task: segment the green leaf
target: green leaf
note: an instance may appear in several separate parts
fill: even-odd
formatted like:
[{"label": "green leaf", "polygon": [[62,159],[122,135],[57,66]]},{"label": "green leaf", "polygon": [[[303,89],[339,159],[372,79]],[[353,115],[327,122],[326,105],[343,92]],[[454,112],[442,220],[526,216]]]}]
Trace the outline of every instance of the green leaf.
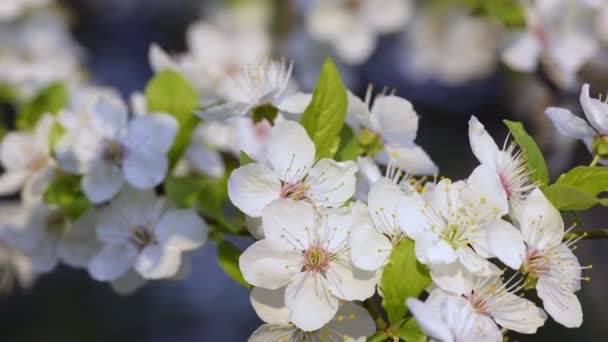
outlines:
[{"label": "green leaf", "polygon": [[557,180],[555,184],[567,185],[588,193],[594,196],[596,196],[603,192],[608,191],[608,167],[597,167],[579,166],[560,176]]},{"label": "green leaf", "polygon": [[243,166],[249,164],[257,162],[251,158],[246,152],[242,151],[241,151],[239,156],[240,166]]},{"label": "green leaf", "polygon": [[421,331],[416,321],[413,317],[408,317],[405,321],[397,331],[396,335],[402,339],[407,342],[426,342],[428,339],[426,335]]},{"label": "green leaf", "polygon": [[7,103],[14,104],[19,101],[19,95],[17,89],[13,86],[9,84],[4,83],[0,83],[0,102],[5,102]]},{"label": "green leaf", "polygon": [[549,182],[548,170],[543,156],[535,141],[533,139],[525,130],[522,123],[504,120],[505,125],[508,127],[511,133],[522,150],[526,159],[528,167],[531,171],[531,177],[533,181],[537,182],[540,187],[547,186]]},{"label": "green leaf", "polygon": [[336,67],[331,59],[327,59],[324,64],[315,88],[312,99],[301,118],[301,123],[314,143],[316,148],[316,159],[329,158],[334,157],[339,145],[339,135],[343,126],[347,110],[347,92]]},{"label": "green leaf", "polygon": [[52,153],[54,153],[56,144],[57,144],[60,138],[64,135],[66,131],[64,127],[60,124],[58,122],[54,122],[52,126],[51,127],[49,134],[49,145]]},{"label": "green leaf", "polygon": [[336,153],[335,158],[338,161],[356,160],[360,154],[361,150],[357,137],[353,129],[349,126],[345,124],[342,128],[340,135],[340,144]]},{"label": "green leaf", "polygon": [[59,174],[48,186],[43,196],[43,199],[46,204],[55,205],[63,209],[66,215],[72,219],[75,219],[81,216],[91,205],[91,204],[86,196],[82,191],[80,186],[81,176],[63,174]]},{"label": "green leaf", "polygon": [[23,105],[17,114],[16,125],[18,129],[29,129],[34,128],[39,119],[46,113],[56,114],[68,104],[68,95],[66,87],[63,83],[54,83],[42,90],[32,99]]},{"label": "green leaf", "polygon": [[216,225],[220,229],[229,233],[238,233],[242,231],[241,227],[243,218],[238,215],[228,216],[224,209],[230,205],[227,193],[227,181],[226,177],[218,179],[201,176],[187,176],[183,177],[168,177],[164,184],[165,194],[178,208],[196,208],[199,212],[203,214],[210,224]]},{"label": "green leaf", "polygon": [[160,112],[167,113],[175,117],[179,124],[179,129],[172,147],[168,154],[170,162],[171,168],[173,168],[187,147],[191,139],[193,131],[201,119],[193,113],[199,106],[199,100],[196,92],[190,83],[177,73],[171,70],[165,70],[154,77],[148,84],[145,91],[148,109],[151,112]]},{"label": "green leaf", "polygon": [[389,337],[389,336],[386,332],[382,331],[378,331],[373,335],[367,338],[367,342],[381,342],[386,341]]},{"label": "green leaf", "polygon": [[220,265],[226,274],[230,276],[232,279],[248,288],[252,287],[247,283],[242,274],[239,267],[239,259],[241,251],[229,242],[225,240],[220,240],[218,243],[218,253],[217,257]]},{"label": "green leaf", "polygon": [[277,117],[279,110],[270,103],[255,107],[252,112],[252,118],[254,123],[258,123],[266,119],[271,125],[274,125],[274,121]]},{"label": "green leaf", "polygon": [[510,27],[524,27],[526,20],[523,7],[519,0],[494,0],[490,1],[484,1],[484,9],[487,15],[500,23]]},{"label": "green leaf", "polygon": [[431,279],[428,272],[428,269],[417,261],[414,251],[414,240],[406,239],[393,249],[388,262],[384,269],[380,283],[380,288],[384,296],[382,303],[383,307],[387,313],[390,322],[394,323],[403,319],[408,310],[405,303],[406,299],[412,297],[417,298],[422,292],[426,288],[431,284]]},{"label": "green leaf", "polygon": [[544,194],[555,207],[560,210],[583,210],[588,209],[598,204],[598,199],[593,195],[568,185],[554,184],[543,190]]}]

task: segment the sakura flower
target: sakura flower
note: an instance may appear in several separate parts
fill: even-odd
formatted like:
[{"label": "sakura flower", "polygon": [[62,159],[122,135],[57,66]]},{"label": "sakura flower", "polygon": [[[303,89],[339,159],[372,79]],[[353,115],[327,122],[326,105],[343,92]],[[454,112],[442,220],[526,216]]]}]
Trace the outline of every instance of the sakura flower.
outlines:
[{"label": "sakura flower", "polygon": [[417,134],[419,117],[410,102],[397,96],[380,94],[371,105],[371,96],[372,90],[370,86],[367,91],[364,101],[349,93],[348,100],[348,112],[347,121],[356,131],[360,131],[359,141],[365,144],[371,156],[375,156],[376,160],[382,164],[387,165],[390,161],[415,174],[436,174],[439,170],[424,150],[414,142]]},{"label": "sakura flower", "polygon": [[258,109],[282,111],[290,113],[302,113],[310,101],[311,97],[305,94],[298,93],[288,96],[284,93],[289,83],[294,63],[284,60],[274,60],[266,59],[265,61],[245,66],[232,78],[232,82],[226,87],[223,96],[226,102],[197,113],[203,117],[209,119],[214,119],[238,116],[252,115]]},{"label": "sakura flower", "polygon": [[408,236],[415,240],[415,253],[420,262],[429,266],[433,280],[445,290],[455,292],[459,291],[458,285],[463,282],[461,268],[478,275],[487,276],[500,273],[499,269],[486,259],[492,256],[487,245],[487,230],[495,227],[502,232],[506,223],[500,219],[508,211],[508,205],[498,177],[495,173],[481,165],[471,175],[465,184],[461,181],[453,183],[448,180],[441,180],[433,190],[423,195],[415,193],[402,199],[396,211],[397,220]]},{"label": "sakura flower", "polygon": [[85,268],[90,259],[99,249],[100,245],[96,238],[94,227],[96,219],[96,213],[94,209],[87,211],[79,218],[72,222],[62,209],[51,207],[40,203],[31,207],[23,207],[16,215],[21,216],[13,222],[20,222],[4,230],[4,239],[7,243],[30,257],[33,270],[38,273],[44,273],[52,271],[57,265],[59,261],[76,268]]},{"label": "sakura flower", "polygon": [[[504,283],[499,276],[482,277],[474,276],[467,272],[465,284],[465,291],[459,294],[463,296],[470,304],[477,313],[483,315],[490,317],[494,322],[504,328],[526,334],[533,334],[543,325],[547,317],[543,310],[537,307],[534,303],[529,300],[515,294],[524,287],[521,280],[515,280],[516,274]],[[437,287],[429,293],[434,303],[438,298],[451,295]]]},{"label": "sakura flower", "polygon": [[[85,134],[78,135],[79,139],[72,144],[80,144],[75,152],[71,151],[69,141],[58,145],[58,155],[74,153],[80,169],[84,176],[82,180],[82,190],[93,203],[100,203],[111,199],[121,188],[125,180],[131,185],[139,189],[150,189],[161,183],[165,176],[168,168],[168,159],[166,155],[173,142],[177,132],[178,124],[174,118],[165,114],[151,114],[136,117],[128,121],[128,114],[125,108],[109,101],[101,100],[96,103],[91,115],[89,125]],[[60,163],[67,158],[58,156]]]},{"label": "sakura flower", "polygon": [[325,340],[332,341],[363,342],[375,332],[375,323],[367,311],[358,305],[350,302],[342,303],[335,316],[322,328],[314,331],[308,332],[299,329],[289,322],[288,310],[284,302],[284,288],[277,290],[268,290],[260,288],[253,288],[250,298],[252,305],[260,318],[266,323],[257,329],[247,341],[252,342],[282,341],[297,342],[305,340],[320,341]]},{"label": "sakura flower", "polygon": [[590,88],[588,84],[583,84],[580,96],[580,102],[589,124],[579,117],[575,115],[569,110],[564,108],[550,107],[546,109],[546,113],[560,133],[571,138],[582,140],[590,150],[596,158],[601,158],[600,162],[603,164],[607,163],[608,149],[606,148],[608,131],[608,104],[598,99],[591,98],[589,91]]},{"label": "sakura flower", "polygon": [[100,215],[97,224],[97,234],[99,239],[104,245],[100,252],[93,257],[88,266],[89,272],[94,279],[101,281],[114,281],[129,272],[132,268],[144,278],[149,279],[167,278],[175,275],[178,271],[182,262],[182,253],[199,248],[206,241],[207,227],[205,222],[192,210],[165,209],[163,200],[155,196],[154,192],[150,190],[141,191],[126,187],[110,204]]},{"label": "sakura flower", "polygon": [[597,43],[592,36],[579,27],[576,22],[577,18],[576,11],[573,7],[578,6],[575,2],[539,0],[525,5],[527,27],[526,31],[516,33],[502,54],[502,59],[507,65],[515,70],[523,72],[531,72],[535,70],[539,63],[544,67],[549,77],[559,86],[563,88],[571,88],[576,82],[576,73],[582,66],[592,58],[598,49]]},{"label": "sakura flower", "polygon": [[406,303],[422,331],[430,337],[430,341],[453,342],[463,341],[480,342],[502,342],[502,334],[491,318],[483,314],[477,313],[471,304],[463,297],[451,295],[440,296],[431,297],[424,302],[414,298],[409,298]]},{"label": "sakura flower", "polygon": [[285,303],[289,312],[289,319],[295,326],[304,331],[314,331],[320,329],[333,318],[338,310],[340,299],[349,300],[363,300],[373,295],[377,279],[376,272],[363,271],[353,266],[350,261],[349,238],[352,221],[350,209],[344,208],[318,212],[308,203],[286,199],[275,201],[265,208],[262,216],[265,239],[256,242],[241,255],[239,264],[245,279],[254,286],[271,290],[275,290],[285,286]]},{"label": "sakura flower", "polygon": [[369,210],[365,205],[361,204],[363,210],[366,211],[364,219],[359,222],[354,222],[354,226],[351,234],[351,256],[354,265],[362,269],[373,271],[383,267],[386,263],[394,246],[406,237],[404,229],[400,226],[395,213],[398,203],[406,196],[400,187],[387,178],[381,178],[371,186],[368,198],[368,202]]},{"label": "sakura flower", "polygon": [[507,146],[507,140],[500,150],[495,142],[475,116],[472,116],[469,122],[469,140],[474,154],[481,164],[485,166],[497,174],[499,178],[504,192],[509,201],[510,207],[510,213],[519,210],[528,193],[536,187],[530,177],[530,172],[527,167],[527,163],[520,149],[518,152],[516,143],[511,143]]},{"label": "sakura flower", "polygon": [[49,136],[50,130],[55,121],[51,115],[45,115],[38,122],[33,132],[21,131],[11,132],[6,135],[0,145],[0,161],[5,171],[0,177],[0,195],[6,195],[14,193],[23,188],[22,197],[25,201],[35,202],[41,198],[44,186],[52,174],[54,166],[54,162],[50,152],[50,140]]},{"label": "sakura flower", "polygon": [[569,248],[578,240],[570,240],[563,242],[565,233],[563,220],[559,212],[548,200],[539,189],[534,189],[523,204],[523,209],[518,220],[521,234],[488,234],[489,244],[494,245],[502,245],[504,252],[497,255],[501,260],[506,260],[518,258],[521,265],[520,271],[526,275],[528,286],[535,286],[538,296],[542,299],[544,308],[555,321],[569,328],[577,327],[582,324],[583,315],[580,303],[574,293],[580,289],[581,278],[581,270],[589,267],[581,267],[576,257]]},{"label": "sakura flower", "polygon": [[317,40],[330,43],[336,51],[339,57],[349,64],[357,65],[366,61],[372,54],[377,44],[378,36],[399,31],[408,21],[412,14],[412,5],[410,1],[392,0],[364,0],[360,1],[338,0],[314,1],[310,12],[306,14],[306,25],[310,34]]},{"label": "sakura flower", "polygon": [[264,163],[254,163],[240,167],[233,172],[228,183],[228,194],[233,204],[246,214],[253,217],[259,217],[266,206],[274,200],[279,198],[306,201],[320,207],[334,207],[339,206],[354,195],[355,187],[355,174],[357,170],[356,164],[352,161],[340,162],[325,158],[315,162],[315,146],[301,125],[291,121],[285,121],[274,126],[266,143]]},{"label": "sakura flower", "polygon": [[219,178],[223,176],[225,172],[225,166],[221,151],[232,152],[235,145],[234,129],[228,124],[210,121],[199,124],[195,130],[191,141],[185,153],[186,160],[197,170],[211,177]]}]

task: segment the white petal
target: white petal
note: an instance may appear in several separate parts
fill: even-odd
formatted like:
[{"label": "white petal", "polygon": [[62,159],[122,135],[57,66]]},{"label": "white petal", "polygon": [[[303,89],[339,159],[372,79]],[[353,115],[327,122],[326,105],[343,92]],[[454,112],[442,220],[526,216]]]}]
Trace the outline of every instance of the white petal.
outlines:
[{"label": "white petal", "polygon": [[564,234],[564,225],[563,220],[559,212],[549,201],[544,195],[541,190],[537,188],[530,193],[525,201],[522,212],[522,216],[519,220],[523,238],[529,247],[533,247],[542,250],[549,246],[557,246],[561,241]]},{"label": "white petal", "polygon": [[8,170],[0,176],[0,194],[1,196],[13,194],[19,191],[23,187],[24,183],[29,176],[29,172],[25,170],[13,171]]},{"label": "white petal", "polygon": [[21,198],[24,203],[33,204],[40,203],[49,185],[55,178],[55,167],[47,166],[40,170],[30,175],[30,176],[26,181],[21,192]]},{"label": "white petal", "polygon": [[95,104],[91,112],[92,116],[92,126],[95,131],[95,133],[105,138],[115,139],[121,136],[125,133],[127,127],[128,113],[125,105],[102,97]]},{"label": "white petal", "polygon": [[280,341],[294,342],[294,336],[297,336],[298,329],[291,325],[284,325],[264,324],[254,331],[247,341],[250,342],[257,342]]},{"label": "white petal", "polygon": [[392,146],[386,145],[385,148],[393,163],[404,170],[416,175],[436,175],[439,171],[437,166],[426,152],[419,146],[413,143],[412,146],[406,147],[398,147],[396,148]]},{"label": "white petal", "polygon": [[390,236],[398,234],[402,231],[397,221],[396,212],[396,208],[398,203],[403,200],[406,196],[402,190],[388,179],[383,177],[372,185],[368,197],[368,205],[370,214],[375,227],[377,229],[382,233]]},{"label": "white petal", "polygon": [[219,178],[223,176],[225,172],[225,165],[221,153],[218,151],[208,147],[199,142],[193,141],[195,142],[191,143],[186,151],[186,155],[188,159],[198,171],[203,172],[203,173],[215,178]]},{"label": "white petal", "polygon": [[337,162],[328,158],[324,158],[315,164],[306,179],[306,183],[310,186],[309,192],[312,200],[316,205],[331,206],[340,206],[354,195],[356,179],[355,174],[358,169],[357,165],[353,161]]},{"label": "white petal", "polygon": [[280,111],[292,114],[302,114],[311,101],[312,99],[312,94],[308,93],[296,93],[296,94],[283,98],[277,105],[277,107]]},{"label": "white petal", "polygon": [[104,202],[109,200],[117,194],[124,183],[124,179],[121,171],[119,168],[112,164],[101,161],[98,161],[92,171],[84,176],[81,182],[82,190],[90,201],[95,204]]},{"label": "white petal", "polygon": [[315,335],[321,340],[326,337],[331,341],[363,342],[377,330],[373,319],[367,310],[356,304],[351,302],[346,302],[340,306],[336,315],[324,328],[315,332]]},{"label": "white petal", "polygon": [[352,231],[350,241],[352,262],[358,267],[362,269],[371,271],[376,270],[384,266],[392,250],[392,246],[388,238],[375,230],[372,226],[366,225],[361,225],[356,227]]},{"label": "white petal", "polygon": [[89,272],[92,278],[101,281],[110,281],[116,279],[126,273],[133,265],[138,255],[137,249],[133,245],[126,243],[128,244],[107,245],[96,255],[91,260],[88,266]]},{"label": "white petal", "polygon": [[362,1],[360,10],[364,17],[366,22],[372,27],[380,33],[391,33],[399,30],[404,26],[414,13],[413,6],[410,2],[397,0],[377,0],[372,2],[366,1]]},{"label": "white petal", "polygon": [[275,174],[282,180],[288,182],[296,182],[306,175],[312,166],[315,158],[315,146],[302,126],[295,122],[289,121],[285,121],[275,125],[272,129],[271,134],[266,143],[266,155]]},{"label": "white petal", "polygon": [[274,290],[270,290],[258,287],[254,287],[250,295],[250,301],[256,313],[264,322],[272,324],[289,324],[289,311],[285,304],[285,288],[282,288]]},{"label": "white petal", "polygon": [[333,318],[338,310],[339,300],[329,292],[328,285],[324,277],[319,274],[315,274],[304,272],[295,276],[293,280],[286,288],[285,299],[286,304],[290,311],[290,321],[303,331],[313,331],[321,328]]},{"label": "white petal", "polygon": [[125,140],[128,150],[136,149],[146,151],[152,151],[162,153],[166,153],[173,144],[178,128],[178,122],[174,117],[166,114],[156,114],[154,113],[136,117],[129,122],[128,132]]},{"label": "white petal", "polygon": [[463,203],[470,216],[481,220],[488,219],[497,219],[508,213],[509,206],[506,192],[503,187],[500,177],[496,172],[485,164],[481,164],[474,170],[467,180],[467,184],[462,192],[461,197]]},{"label": "white petal", "polygon": [[435,284],[443,290],[451,293],[461,295],[469,293],[471,289],[468,279],[470,273],[458,261],[450,264],[437,264],[429,265],[430,274]]},{"label": "white petal", "polygon": [[243,166],[233,171],[228,182],[228,194],[230,199],[233,204],[246,214],[253,217],[260,217],[264,208],[272,201],[280,197],[281,187],[281,182],[273,173],[270,169],[262,164],[256,163]]},{"label": "white petal", "polygon": [[495,171],[497,171],[497,166],[499,154],[499,150],[494,140],[487,132],[484,127],[475,116],[472,116],[469,121],[469,137],[470,143],[473,153],[479,161],[481,163],[491,168]]},{"label": "white petal", "polygon": [[453,248],[448,243],[443,240],[438,238],[434,233],[424,232],[417,237],[415,245],[415,252],[418,260],[425,264],[448,264],[453,262],[457,259],[457,255]]},{"label": "white petal", "polygon": [[2,166],[7,170],[23,170],[27,169],[32,158],[32,149],[36,148],[34,138],[31,134],[20,132],[9,132],[2,140],[0,148],[0,161],[2,162]]},{"label": "white petal", "polygon": [[374,295],[376,286],[379,280],[379,274],[375,271],[368,271],[360,269],[351,264],[350,259],[350,255],[346,255],[336,260],[332,260],[330,264],[330,269],[326,276],[328,280],[329,289],[334,296],[346,300],[358,300],[362,301]]},{"label": "white petal", "polygon": [[154,230],[155,235],[158,240],[165,248],[178,251],[186,251],[193,250],[200,247],[207,240],[207,225],[194,210],[185,209],[181,210],[168,210],[155,225]]},{"label": "white petal", "polygon": [[73,267],[80,268],[86,268],[93,256],[101,250],[101,244],[97,238],[96,233],[96,224],[97,214],[95,209],[89,210],[74,222],[69,232],[58,241],[57,253],[62,262]]},{"label": "white petal", "polygon": [[592,137],[596,135],[595,130],[588,125],[583,119],[573,114],[570,110],[562,108],[552,107],[548,107],[545,112],[550,119],[557,130],[562,134],[569,137],[577,139],[584,139]]},{"label": "white petal", "polygon": [[114,280],[110,282],[111,287],[117,294],[122,295],[129,295],[146,284],[146,280],[137,272],[135,270],[131,269],[121,276]]},{"label": "white petal", "polygon": [[500,303],[491,313],[492,316],[496,323],[507,329],[526,334],[535,334],[538,328],[544,325],[547,316],[542,309],[538,308],[534,303],[527,299],[518,296],[509,292],[504,292],[500,298]]},{"label": "white petal", "polygon": [[497,220],[486,225],[487,233],[488,247],[495,256],[505,264],[511,268],[517,270],[520,268],[525,254],[525,247],[522,236],[520,231],[508,222],[501,220]]},{"label": "white petal", "polygon": [[372,31],[363,25],[356,25],[354,26],[350,26],[348,30],[340,33],[336,38],[335,36],[334,47],[339,57],[346,63],[352,65],[357,65],[366,61],[373,53],[377,43],[377,40]]},{"label": "white petal", "polygon": [[341,207],[339,208],[333,208],[320,211],[318,215],[321,216],[321,219],[317,219],[316,224],[317,237],[319,241],[323,241],[328,252],[333,253],[337,253],[342,250],[348,244],[353,222],[352,210],[348,207]]},{"label": "white petal", "polygon": [[244,251],[239,258],[239,266],[245,279],[252,285],[262,287],[269,289],[277,289],[288,284],[288,283],[296,273],[300,271],[301,256],[286,250],[276,242],[266,239],[256,242]]},{"label": "white petal", "polygon": [[412,105],[408,100],[395,96],[392,95],[388,96],[383,96],[376,99],[371,110],[371,122],[374,127],[381,135],[387,144],[397,147],[407,147],[411,145],[416,137],[419,118]]},{"label": "white petal", "polygon": [[[279,242],[289,247],[289,249],[295,248],[304,250],[314,242],[310,240],[316,227],[316,214],[313,206],[306,202],[287,199],[279,199],[270,203],[263,211],[262,219],[266,238]],[[284,214],[289,212],[289,216]]]},{"label": "white petal", "polygon": [[368,105],[351,92],[347,90],[348,100],[348,107],[347,112],[346,123],[349,125],[357,132],[359,131],[360,127],[365,127],[370,128],[371,125],[370,120],[370,111]]},{"label": "white petal", "polygon": [[590,89],[589,84],[584,84],[581,91],[580,98],[581,105],[587,118],[593,127],[601,133],[606,135],[608,132],[608,104],[605,103],[595,98],[591,98],[589,93]]},{"label": "white petal", "polygon": [[151,67],[154,72],[160,72],[166,69],[176,69],[175,61],[170,57],[158,44],[154,43],[150,45],[148,53],[148,59]]},{"label": "white petal", "polygon": [[541,47],[539,42],[532,34],[525,33],[516,37],[507,47],[502,54],[502,60],[510,67],[518,71],[525,72],[531,72],[536,68],[541,51]]},{"label": "white petal", "polygon": [[169,249],[159,245],[149,245],[142,250],[136,260],[134,267],[145,279],[157,279],[170,277],[175,275],[179,268],[181,261],[181,251]]},{"label": "white petal", "polygon": [[128,183],[139,189],[150,189],[162,183],[167,173],[169,161],[167,157],[164,153],[150,150],[130,150],[124,160],[123,164],[124,176]]},{"label": "white petal", "polygon": [[400,226],[407,235],[413,239],[416,240],[420,234],[424,231],[430,230],[430,224],[426,216],[429,212],[426,204],[420,196],[413,194],[415,195],[403,197],[398,203],[395,212]]},{"label": "white petal", "polygon": [[558,280],[550,278],[545,278],[541,277],[538,282],[536,287],[539,298],[542,299],[544,308],[551,317],[557,322],[569,328],[574,328],[581,326],[583,319],[583,314],[580,302],[574,293],[562,287]]},{"label": "white petal", "polygon": [[443,342],[453,342],[454,338],[449,328],[442,319],[440,315],[432,309],[430,305],[426,304],[415,298],[407,298],[407,305],[412,314],[415,318],[419,326],[424,333],[433,338]]},{"label": "white petal", "polygon": [[461,264],[469,271],[475,274],[484,275],[490,275],[495,269],[489,261],[483,258],[473,251],[473,249],[469,247],[461,247],[456,250],[456,253]]}]

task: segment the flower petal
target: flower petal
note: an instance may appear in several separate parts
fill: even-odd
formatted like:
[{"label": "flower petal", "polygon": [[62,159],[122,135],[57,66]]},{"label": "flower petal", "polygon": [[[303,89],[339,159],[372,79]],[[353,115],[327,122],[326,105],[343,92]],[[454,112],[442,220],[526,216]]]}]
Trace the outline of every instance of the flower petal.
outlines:
[{"label": "flower petal", "polygon": [[496,323],[507,329],[526,334],[534,334],[539,327],[543,326],[547,318],[547,316],[543,310],[539,308],[531,301],[509,292],[504,292],[500,298],[500,305],[498,305],[492,310],[491,314]]},{"label": "flower petal", "polygon": [[429,214],[427,206],[422,197],[416,194],[403,197],[398,203],[395,212],[399,225],[408,236],[415,240],[422,234],[422,232],[430,230],[431,226],[426,215]]},{"label": "flower petal", "polygon": [[269,168],[262,164],[256,163],[243,166],[233,171],[228,182],[228,194],[230,199],[233,204],[246,214],[253,217],[260,217],[264,208],[271,202],[280,197],[281,187],[281,182],[272,172]]},{"label": "flower petal", "polygon": [[305,130],[300,124],[292,121],[284,121],[274,126],[266,143],[266,156],[275,174],[282,180],[286,182],[296,182],[307,175],[314,162],[315,156],[315,146]]},{"label": "flower petal", "polygon": [[295,253],[287,251],[276,242],[266,239],[256,242],[244,251],[239,258],[239,266],[245,279],[252,285],[270,289],[277,289],[288,284],[295,274],[300,271],[301,256]]},{"label": "flower petal", "polygon": [[524,72],[532,72],[537,66],[541,50],[541,46],[539,42],[532,34],[524,33],[515,37],[502,53],[502,58],[503,62],[513,69]]},{"label": "flower petal", "polygon": [[285,112],[291,114],[302,114],[313,98],[311,93],[296,93],[296,94],[285,97],[277,104],[277,108],[282,112]]},{"label": "flower petal", "polygon": [[407,305],[422,331],[427,335],[439,341],[448,342],[453,342],[454,338],[450,329],[444,322],[439,314],[432,309],[430,305],[426,304],[415,298],[407,298]]},{"label": "flower petal", "polygon": [[539,298],[542,299],[544,308],[551,317],[557,322],[569,328],[575,328],[581,326],[583,319],[583,314],[581,305],[575,294],[562,286],[557,279],[541,277],[538,282],[536,288]]},{"label": "flower petal", "polygon": [[[316,213],[312,205],[302,201],[296,201],[288,199],[279,199],[270,203],[263,211],[262,217],[265,236],[268,239],[279,242],[284,245],[290,250],[305,250],[314,241],[311,241],[313,230],[317,228]],[[289,216],[284,214],[289,212]]]},{"label": "flower petal", "polygon": [[285,299],[286,304],[290,311],[290,321],[303,331],[313,331],[321,328],[333,318],[338,310],[339,300],[330,293],[327,282],[324,277],[317,273],[302,272],[295,276],[293,280],[286,288]]},{"label": "flower petal", "polygon": [[134,267],[145,279],[156,279],[167,278],[175,275],[179,269],[181,261],[181,251],[165,248],[161,245],[147,245],[140,253],[136,260]]},{"label": "flower petal", "polygon": [[406,196],[399,186],[398,186],[388,179],[383,177],[372,185],[368,197],[368,205],[370,214],[375,227],[381,233],[391,236],[401,233],[402,231],[396,217],[396,208],[398,203],[403,200]]},{"label": "flower petal", "polygon": [[77,268],[86,268],[93,256],[101,250],[102,246],[97,237],[95,228],[96,226],[97,214],[95,209],[90,209],[74,222],[69,232],[58,241],[57,253],[62,262],[70,266]]},{"label": "flower petal", "polygon": [[461,247],[456,250],[456,253],[460,262],[466,269],[472,273],[484,276],[492,275],[496,271],[496,267],[487,260],[483,258],[473,251],[473,249],[469,247]]},{"label": "flower petal", "polygon": [[590,97],[590,88],[589,84],[584,84],[581,91],[580,98],[581,105],[587,118],[593,127],[600,133],[604,134],[608,134],[608,104],[601,101],[597,99]]},{"label": "flower petal", "polygon": [[225,172],[225,165],[221,153],[218,151],[208,147],[199,142],[199,143],[190,144],[186,151],[186,156],[196,169],[201,172],[215,178],[219,178],[223,176]]},{"label": "flower petal", "polygon": [[91,124],[95,133],[104,138],[112,139],[113,140],[121,136],[125,133],[127,127],[128,115],[126,106],[122,103],[108,99],[104,97],[100,97],[94,105],[91,111],[92,119]]},{"label": "flower petal", "polygon": [[138,149],[135,150],[131,149],[125,158],[123,163],[124,177],[133,187],[143,190],[144,189],[151,189],[162,183],[167,173],[169,162],[167,156],[162,152]]},{"label": "flower petal", "polygon": [[586,139],[595,136],[596,134],[595,130],[588,125],[583,119],[573,114],[570,110],[562,108],[552,107],[548,107],[545,112],[550,119],[557,130],[562,134],[569,137],[577,139]]},{"label": "flower petal", "polygon": [[126,137],[125,142],[129,150],[136,149],[146,151],[152,151],[162,153],[166,153],[172,145],[176,136],[178,128],[178,122],[174,117],[166,114],[161,114],[154,113],[136,117],[129,122],[128,132]]},{"label": "flower petal", "polygon": [[461,195],[461,200],[470,216],[480,220],[493,219],[497,219],[508,213],[509,208],[507,194],[503,187],[500,177],[496,172],[485,164],[481,164],[473,171],[467,180],[467,183]]},{"label": "flower petal", "polygon": [[366,225],[361,225],[356,227],[352,231],[350,241],[352,262],[358,267],[362,269],[371,271],[376,270],[384,266],[392,250],[392,246],[387,237],[375,230],[372,226]]},{"label": "flower petal", "polygon": [[289,311],[285,304],[285,288],[282,288],[274,290],[270,290],[258,287],[254,287],[250,295],[250,301],[256,313],[264,322],[272,324],[289,324]]},{"label": "flower petal", "polygon": [[132,245],[127,243],[125,244],[110,244],[103,247],[101,251],[91,259],[88,268],[91,277],[99,281],[110,281],[118,278],[127,272],[134,264],[138,255],[138,250]]},{"label": "flower petal", "polygon": [[487,132],[484,127],[475,116],[472,116],[469,121],[469,137],[470,143],[473,153],[479,161],[479,162],[496,171],[498,166],[499,149],[494,140]]},{"label": "flower petal", "polygon": [[416,175],[435,175],[439,171],[437,166],[426,152],[419,146],[413,143],[411,146],[401,147],[395,147],[388,145],[384,146],[390,157],[392,162],[404,170]]},{"label": "flower petal", "polygon": [[4,172],[0,177],[0,195],[4,196],[16,193],[22,188],[25,182],[29,175],[29,172],[20,170],[18,171],[9,171]]},{"label": "flower petal", "polygon": [[542,250],[550,246],[557,246],[562,240],[564,233],[564,225],[563,220],[559,212],[549,201],[544,195],[541,190],[537,188],[530,193],[524,203],[522,212],[522,216],[519,220],[523,238],[529,247],[533,247]]},{"label": "flower petal", "polygon": [[511,224],[502,220],[496,220],[486,225],[488,246],[492,253],[505,264],[511,268],[517,270],[519,269],[525,256],[525,247],[522,236],[520,231]]},{"label": "flower petal", "polygon": [[456,261],[457,255],[453,248],[445,241],[437,237],[434,233],[428,232],[424,232],[417,237],[415,245],[415,251],[417,258],[421,263],[428,264],[448,264]]},{"label": "flower petal", "polygon": [[348,300],[358,300],[362,301],[374,295],[376,286],[379,280],[379,274],[375,271],[362,270],[351,264],[350,255],[345,255],[334,260],[330,263],[330,269],[326,275],[328,282],[329,289],[333,295],[341,299]]},{"label": "flower petal", "polygon": [[82,190],[90,201],[95,204],[104,202],[109,200],[117,194],[124,183],[124,179],[121,170],[113,164],[100,161],[98,161],[93,169],[83,177],[81,182]]},{"label": "flower petal", "polygon": [[165,248],[177,251],[187,251],[197,249],[206,241],[208,228],[206,224],[194,210],[188,209],[176,210],[168,210],[154,226],[154,232],[157,239]]},{"label": "flower petal", "polygon": [[297,335],[297,328],[291,325],[286,325],[264,324],[255,330],[246,342],[257,342],[280,341],[286,341],[293,342],[292,338]]},{"label": "flower petal", "polygon": [[328,158],[324,158],[317,162],[310,171],[306,180],[306,184],[310,186],[308,192],[312,201],[317,205],[330,206],[340,206],[354,195],[356,179],[355,174],[358,170],[357,164],[353,161],[337,162]]},{"label": "flower petal", "polygon": [[387,145],[388,144],[397,147],[407,147],[411,145],[416,137],[418,126],[418,122],[419,118],[410,102],[397,96],[390,95],[380,97],[375,100],[371,112],[371,122],[375,130],[378,130]]}]

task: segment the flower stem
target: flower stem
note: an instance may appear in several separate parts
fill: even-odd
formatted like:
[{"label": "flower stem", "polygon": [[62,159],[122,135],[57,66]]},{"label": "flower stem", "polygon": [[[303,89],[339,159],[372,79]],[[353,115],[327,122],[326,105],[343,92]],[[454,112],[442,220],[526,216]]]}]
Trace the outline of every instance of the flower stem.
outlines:
[{"label": "flower stem", "polygon": [[598,155],[596,155],[592,161],[589,166],[592,167],[596,166],[598,163],[602,158]]},{"label": "flower stem", "polygon": [[371,298],[366,299],[363,303],[363,305],[374,319],[377,327],[377,329],[381,331],[387,329],[388,325],[383,318],[381,314],[378,310],[376,304],[372,296],[372,298]]},{"label": "flower stem", "polygon": [[570,232],[566,234],[565,233],[564,240],[567,240],[582,237],[582,239],[596,240],[597,239],[608,239],[608,229],[601,229],[599,230],[588,231],[582,232]]}]

